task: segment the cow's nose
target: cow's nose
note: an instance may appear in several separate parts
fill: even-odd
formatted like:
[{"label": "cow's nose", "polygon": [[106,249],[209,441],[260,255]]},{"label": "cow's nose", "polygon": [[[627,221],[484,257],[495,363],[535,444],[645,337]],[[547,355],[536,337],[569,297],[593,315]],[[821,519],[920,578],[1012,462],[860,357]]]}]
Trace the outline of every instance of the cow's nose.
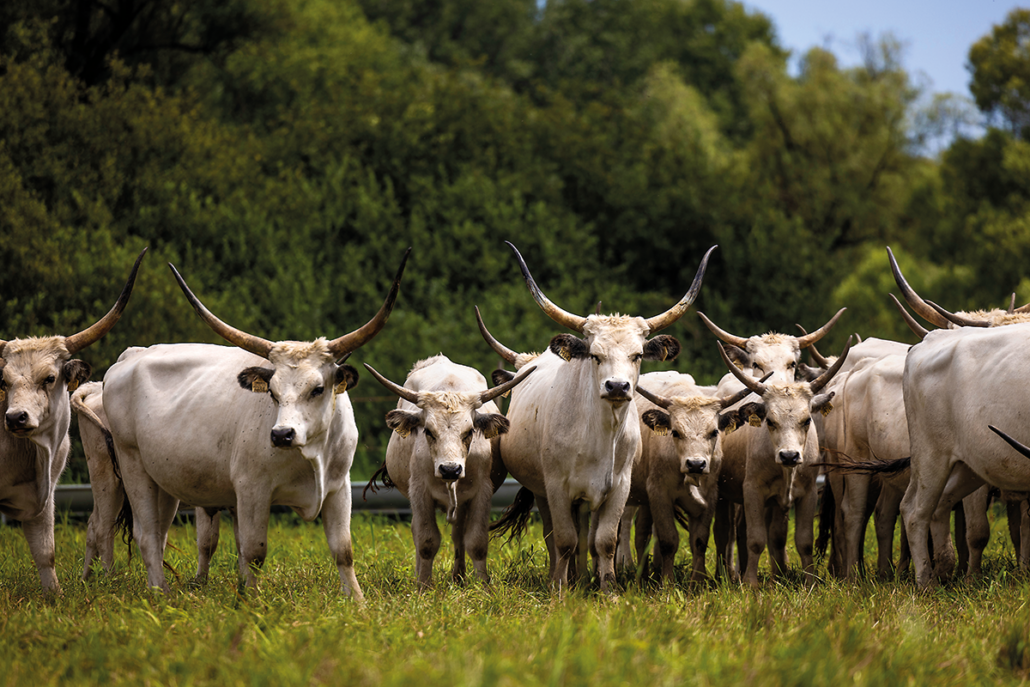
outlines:
[{"label": "cow's nose", "polygon": [[621,396],[628,397],[630,392],[630,383],[625,381],[615,381],[609,380],[605,382],[605,389],[606,395],[619,397]]},{"label": "cow's nose", "polygon": [[13,430],[22,429],[26,427],[29,417],[27,412],[23,411],[9,411],[5,417],[7,428]]},{"label": "cow's nose", "polygon": [[441,478],[448,481],[453,481],[459,479],[462,473],[462,466],[458,464],[449,463],[440,465],[439,470]]},{"label": "cow's nose", "polygon": [[800,460],[800,454],[796,451],[780,451],[779,455],[781,464],[787,467],[792,467],[798,464]]},{"label": "cow's nose", "polygon": [[686,464],[687,472],[691,474],[702,474],[707,466],[707,461],[703,459],[687,459]]},{"label": "cow's nose", "polygon": [[274,428],[271,432],[271,440],[273,445],[281,448],[290,447],[295,437],[295,431],[291,428]]}]

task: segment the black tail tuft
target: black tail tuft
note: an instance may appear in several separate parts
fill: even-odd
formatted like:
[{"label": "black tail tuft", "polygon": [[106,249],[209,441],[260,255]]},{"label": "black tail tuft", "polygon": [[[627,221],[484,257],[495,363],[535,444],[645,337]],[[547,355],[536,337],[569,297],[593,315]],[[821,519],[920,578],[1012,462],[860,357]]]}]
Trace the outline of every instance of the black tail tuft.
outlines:
[{"label": "black tail tuft", "polygon": [[503,513],[501,517],[490,525],[491,538],[498,538],[506,535],[506,543],[521,539],[527,530],[535,500],[534,494],[523,486],[517,493],[513,502]]},{"label": "black tail tuft", "polygon": [[[386,462],[384,461],[378,469],[374,473],[364,488],[362,492],[363,501],[367,501],[367,493],[370,489],[373,494],[377,494],[379,489],[383,487],[388,488],[396,488],[395,483],[391,480],[387,470]],[[376,484],[376,479],[380,479],[380,485]]]}]

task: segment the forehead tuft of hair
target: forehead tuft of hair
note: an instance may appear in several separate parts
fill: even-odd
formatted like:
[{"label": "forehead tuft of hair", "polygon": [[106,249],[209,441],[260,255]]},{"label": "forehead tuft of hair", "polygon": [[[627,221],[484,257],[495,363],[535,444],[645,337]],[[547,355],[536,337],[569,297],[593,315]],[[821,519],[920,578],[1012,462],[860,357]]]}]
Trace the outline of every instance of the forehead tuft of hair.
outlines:
[{"label": "forehead tuft of hair", "polygon": [[417,361],[412,367],[408,374],[408,376],[419,370],[430,366],[439,362],[450,362],[449,358],[441,353],[431,357]]},{"label": "forehead tuft of hair", "polygon": [[671,402],[677,407],[689,412],[712,406],[721,406],[721,399],[707,396],[693,396],[687,397],[675,396],[670,398]]},{"label": "forehead tuft of hair", "polygon": [[22,339],[14,339],[7,342],[3,349],[3,357],[10,358],[18,355],[33,354],[56,359],[71,357],[65,345],[65,336],[48,336],[46,337],[30,337]]},{"label": "forehead tuft of hair", "polygon": [[1022,324],[1030,322],[1030,313],[1016,313],[1010,314],[1005,311],[995,313],[992,312],[989,319],[991,327],[1005,326],[1015,324]]},{"label": "forehead tuft of hair", "polygon": [[583,333],[587,335],[594,335],[603,330],[629,327],[635,325],[639,327],[643,332],[647,333],[648,329],[646,321],[640,317],[617,314],[610,315],[589,315],[583,327]]},{"label": "forehead tuft of hair", "polygon": [[800,350],[796,337],[774,332],[770,332],[762,335],[757,335],[749,338],[747,347],[750,351],[752,344],[771,345],[788,345],[796,350]]},{"label": "forehead tuft of hair", "polygon": [[540,356],[540,353],[534,352],[529,353],[520,353],[516,355],[514,366],[517,370],[522,370],[520,369]]},{"label": "forehead tuft of hair", "polygon": [[787,382],[771,382],[766,385],[776,396],[794,399],[803,398],[812,396],[811,389],[807,383]]},{"label": "forehead tuft of hair", "polygon": [[419,392],[417,406],[425,410],[435,410],[450,413],[461,413],[477,408],[481,405],[479,392],[427,391]]},{"label": "forehead tuft of hair", "polygon": [[274,343],[267,359],[274,365],[283,365],[295,367],[305,362],[315,361],[321,364],[333,360],[335,356],[329,351],[328,341],[324,336],[308,342],[288,341],[282,341]]}]

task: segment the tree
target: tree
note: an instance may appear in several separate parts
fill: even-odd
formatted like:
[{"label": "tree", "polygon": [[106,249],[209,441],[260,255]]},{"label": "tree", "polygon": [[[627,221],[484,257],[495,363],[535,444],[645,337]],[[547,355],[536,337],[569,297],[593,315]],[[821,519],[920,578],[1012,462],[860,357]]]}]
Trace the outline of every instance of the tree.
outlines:
[{"label": "tree", "polygon": [[1013,9],[1002,24],[994,26],[991,33],[977,41],[970,49],[968,68],[972,73],[971,90],[978,107],[988,115],[992,120],[1015,136],[1026,138],[1030,133],[1030,49],[1030,9]]}]

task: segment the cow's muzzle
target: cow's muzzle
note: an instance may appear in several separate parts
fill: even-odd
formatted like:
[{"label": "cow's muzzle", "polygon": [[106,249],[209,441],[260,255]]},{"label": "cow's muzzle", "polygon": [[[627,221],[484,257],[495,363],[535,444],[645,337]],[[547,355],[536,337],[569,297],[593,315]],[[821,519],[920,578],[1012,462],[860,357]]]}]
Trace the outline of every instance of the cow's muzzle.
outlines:
[{"label": "cow's muzzle", "polygon": [[685,461],[686,473],[689,474],[704,474],[708,464],[707,460],[701,459],[688,459]]},{"label": "cow's muzzle", "polygon": [[779,454],[780,463],[785,467],[795,467],[800,463],[801,457],[800,453],[796,451],[780,451]]},{"label": "cow's muzzle", "polygon": [[29,433],[34,428],[30,423],[29,415],[26,411],[10,410],[5,414],[5,425],[8,431],[16,435]]},{"label": "cow's muzzle", "polygon": [[447,481],[454,481],[459,479],[462,477],[463,469],[460,464],[449,463],[440,465],[438,469],[439,475],[441,478]]},{"label": "cow's muzzle", "polygon": [[604,383],[604,392],[601,397],[610,402],[621,403],[631,400],[632,396],[630,382],[609,380]]},{"label": "cow's muzzle", "polygon": [[274,446],[280,448],[288,448],[292,447],[295,437],[295,430],[292,428],[273,428],[271,431],[271,441]]}]

